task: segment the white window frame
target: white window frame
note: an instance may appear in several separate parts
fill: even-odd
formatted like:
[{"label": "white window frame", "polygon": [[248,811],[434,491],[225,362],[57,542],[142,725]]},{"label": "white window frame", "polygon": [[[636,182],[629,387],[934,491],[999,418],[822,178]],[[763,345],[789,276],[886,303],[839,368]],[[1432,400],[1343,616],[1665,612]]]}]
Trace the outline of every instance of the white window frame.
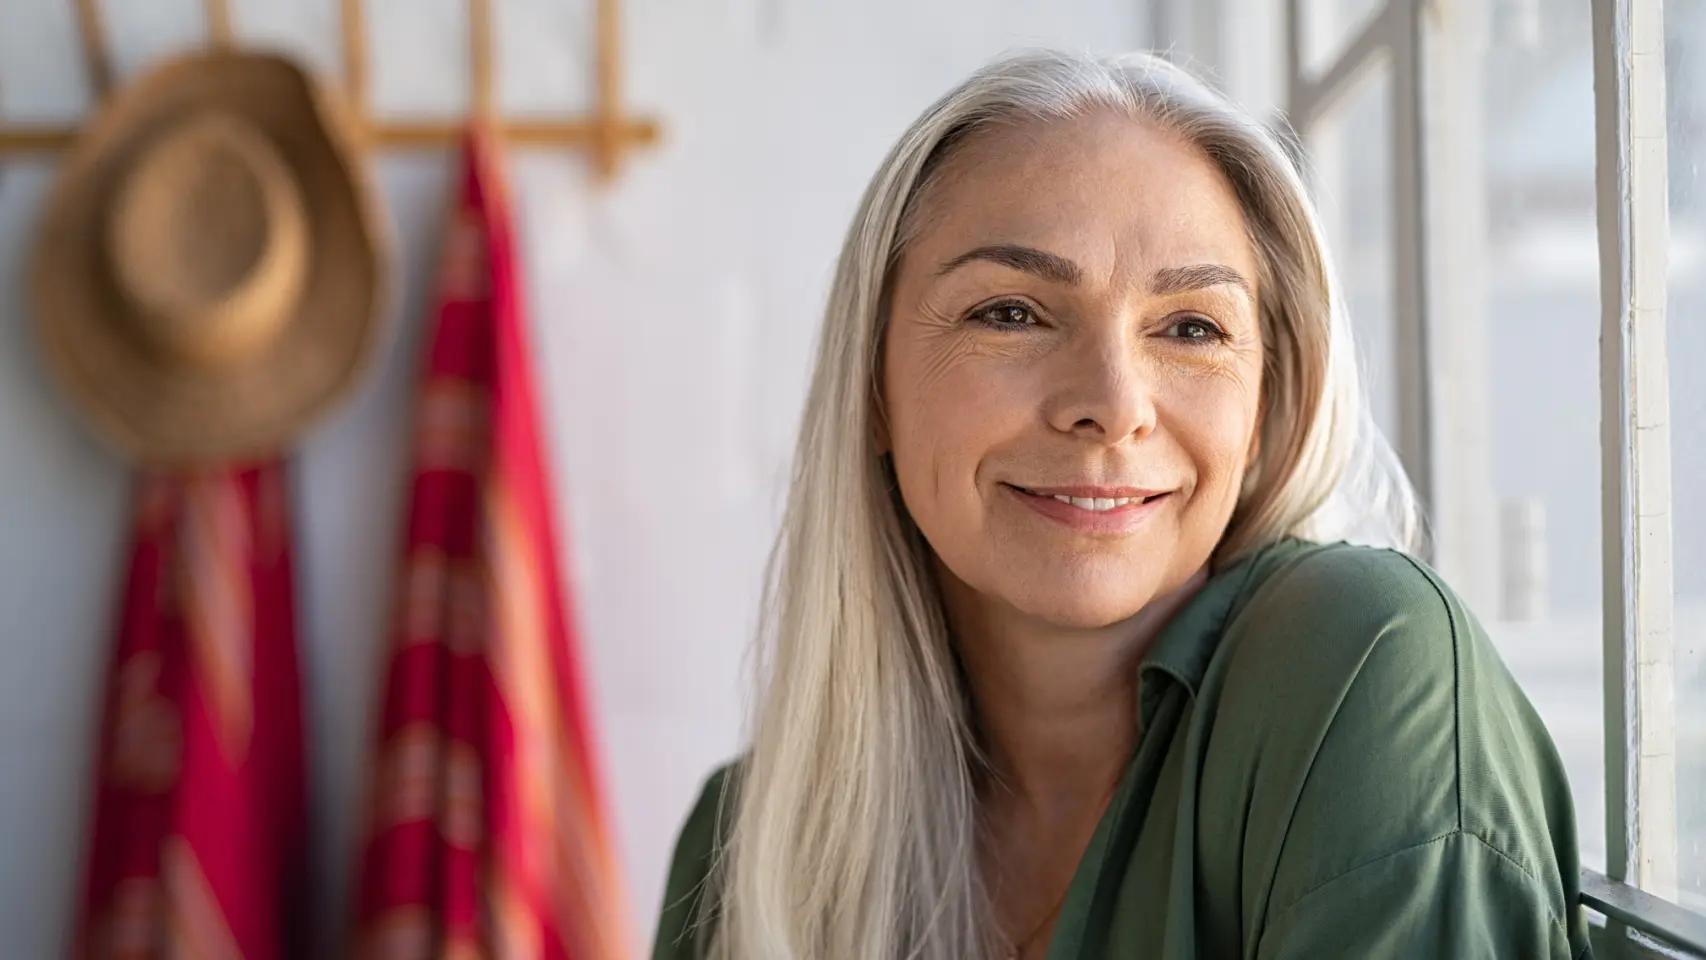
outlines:
[{"label": "white window frame", "polygon": [[[1604,683],[1608,885],[1626,884],[1669,901],[1676,899],[1677,861],[1671,482],[1668,361],[1665,335],[1669,231],[1663,0],[1593,0],[1597,208],[1601,274],[1601,415]],[[1706,952],[1705,922],[1691,945]]]},{"label": "white window frame", "polygon": [[[1601,272],[1601,402],[1603,634],[1607,871],[1582,871],[1583,903],[1589,908],[1597,957],[1706,957],[1706,917],[1676,905],[1677,853],[1668,359],[1665,338],[1668,221],[1663,0],[1592,0],[1596,144],[1596,200]],[[1464,237],[1431,235],[1454,228],[1430,216],[1430,177],[1456,183],[1465,173],[1450,145],[1468,125],[1448,108],[1430,116],[1429,105],[1451,95],[1452,18],[1463,0],[1388,0],[1320,70],[1308,69],[1306,0],[1152,0],[1152,44],[1238,85],[1237,73],[1273,57],[1269,30],[1254,29],[1252,15],[1278,21],[1284,40],[1270,74],[1245,84],[1279,80],[1285,95],[1276,105],[1306,138],[1377,62],[1391,71],[1394,368],[1398,376],[1399,426],[1394,443],[1437,527],[1433,560],[1449,573],[1468,562],[1453,524],[1484,524],[1487,505],[1474,503],[1460,481],[1465,472],[1481,468],[1472,443],[1469,460],[1432,442],[1446,428],[1457,439],[1487,408],[1476,399],[1465,407],[1461,388],[1484,382],[1485,356],[1460,344],[1477,342],[1478,332],[1452,327],[1462,283],[1453,277]],[[1450,341],[1450,353],[1429,349]]]}]

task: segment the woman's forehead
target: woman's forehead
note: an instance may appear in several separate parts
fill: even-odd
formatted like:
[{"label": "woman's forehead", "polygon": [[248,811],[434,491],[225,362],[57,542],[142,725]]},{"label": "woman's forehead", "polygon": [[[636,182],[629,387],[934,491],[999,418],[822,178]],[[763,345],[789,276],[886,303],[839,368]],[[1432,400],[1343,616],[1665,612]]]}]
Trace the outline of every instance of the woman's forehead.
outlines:
[{"label": "woman's forehead", "polygon": [[986,244],[1013,243],[1050,251],[1078,262],[1089,275],[1108,275],[1125,265],[1143,269],[1203,262],[1225,263],[1253,278],[1255,266],[1243,215],[1233,188],[1206,153],[1174,133],[1144,122],[1106,112],[1077,118],[986,128],[968,137],[948,159],[926,205],[930,208],[913,248],[928,258],[947,259]]}]

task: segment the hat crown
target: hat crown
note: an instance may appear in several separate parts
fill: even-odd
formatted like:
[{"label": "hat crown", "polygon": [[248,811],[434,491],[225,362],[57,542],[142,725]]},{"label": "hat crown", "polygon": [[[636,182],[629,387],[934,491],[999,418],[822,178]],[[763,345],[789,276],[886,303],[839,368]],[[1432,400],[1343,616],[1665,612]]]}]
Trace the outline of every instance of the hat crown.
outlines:
[{"label": "hat crown", "polygon": [[104,100],[58,165],[57,177],[42,209],[30,271],[34,324],[48,371],[100,436],[122,454],[153,464],[227,462],[279,454],[355,383],[374,347],[389,293],[389,234],[363,156],[363,128],[337,95],[286,55],[218,47],[176,55],[150,67]]},{"label": "hat crown", "polygon": [[107,217],[106,248],[115,292],[133,308],[124,317],[148,346],[170,358],[206,366],[232,365],[255,355],[279,334],[302,290],[309,268],[309,238],[303,200],[289,165],[261,130],[234,113],[205,109],[171,123],[147,141],[115,187]]}]

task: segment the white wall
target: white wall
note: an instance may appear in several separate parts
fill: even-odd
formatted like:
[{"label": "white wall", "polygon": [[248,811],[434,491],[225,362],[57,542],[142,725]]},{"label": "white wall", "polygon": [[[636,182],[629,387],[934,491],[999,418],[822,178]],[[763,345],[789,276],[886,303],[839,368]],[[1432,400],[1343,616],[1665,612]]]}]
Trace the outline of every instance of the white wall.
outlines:
[{"label": "white wall", "polygon": [[[1140,0],[864,0],[833,4],[793,0],[635,0],[623,5],[630,103],[663,121],[663,147],[639,157],[610,189],[592,186],[577,156],[517,153],[512,162],[533,305],[533,332],[565,529],[621,851],[630,882],[636,945],[649,943],[674,834],[706,771],[738,749],[742,664],[832,261],[865,180],[906,122],[970,68],[1010,45],[1048,42],[1111,50],[1140,46],[1150,19]],[[127,506],[126,467],[91,441],[41,372],[27,325],[23,267],[38,206],[52,174],[50,162],[0,157],[0,665],[0,941],[8,958],[63,955],[81,870],[86,788]],[[377,163],[397,234],[399,301],[381,354],[354,398],[310,435],[297,464],[297,519],[320,937],[333,936],[347,893],[394,557],[412,380],[448,165],[442,154],[390,155]],[[453,113],[466,103],[461,0],[369,0],[376,107],[383,113]],[[499,0],[500,93],[509,111],[563,112],[588,101],[588,0]],[[74,117],[87,106],[69,3],[59,0],[0,0],[0,117],[46,121]],[[234,21],[245,40],[284,46],[331,74],[337,68],[336,0],[233,0]],[[196,0],[104,2],[120,75],[201,37]]]}]

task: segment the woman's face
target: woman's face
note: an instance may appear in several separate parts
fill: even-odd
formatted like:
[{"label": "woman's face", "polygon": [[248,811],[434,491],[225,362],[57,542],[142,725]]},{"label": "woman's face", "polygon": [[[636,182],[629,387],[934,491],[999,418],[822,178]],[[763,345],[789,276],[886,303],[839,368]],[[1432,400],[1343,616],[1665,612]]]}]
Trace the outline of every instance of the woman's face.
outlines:
[{"label": "woman's face", "polygon": [[[1101,627],[1132,617],[1153,598],[1181,586],[1208,561],[1233,512],[1246,466],[1256,456],[1263,349],[1258,320],[1255,257],[1233,189],[1205,155],[1175,135],[1110,113],[979,132],[948,159],[939,191],[926,199],[921,229],[895,269],[883,351],[884,449],[891,450],[904,504],[935,552],[939,573],[989,600],[1060,626]],[[1049,493],[1103,499],[1100,503],[1063,503]],[[1108,511],[1108,499],[1137,497]]]}]

